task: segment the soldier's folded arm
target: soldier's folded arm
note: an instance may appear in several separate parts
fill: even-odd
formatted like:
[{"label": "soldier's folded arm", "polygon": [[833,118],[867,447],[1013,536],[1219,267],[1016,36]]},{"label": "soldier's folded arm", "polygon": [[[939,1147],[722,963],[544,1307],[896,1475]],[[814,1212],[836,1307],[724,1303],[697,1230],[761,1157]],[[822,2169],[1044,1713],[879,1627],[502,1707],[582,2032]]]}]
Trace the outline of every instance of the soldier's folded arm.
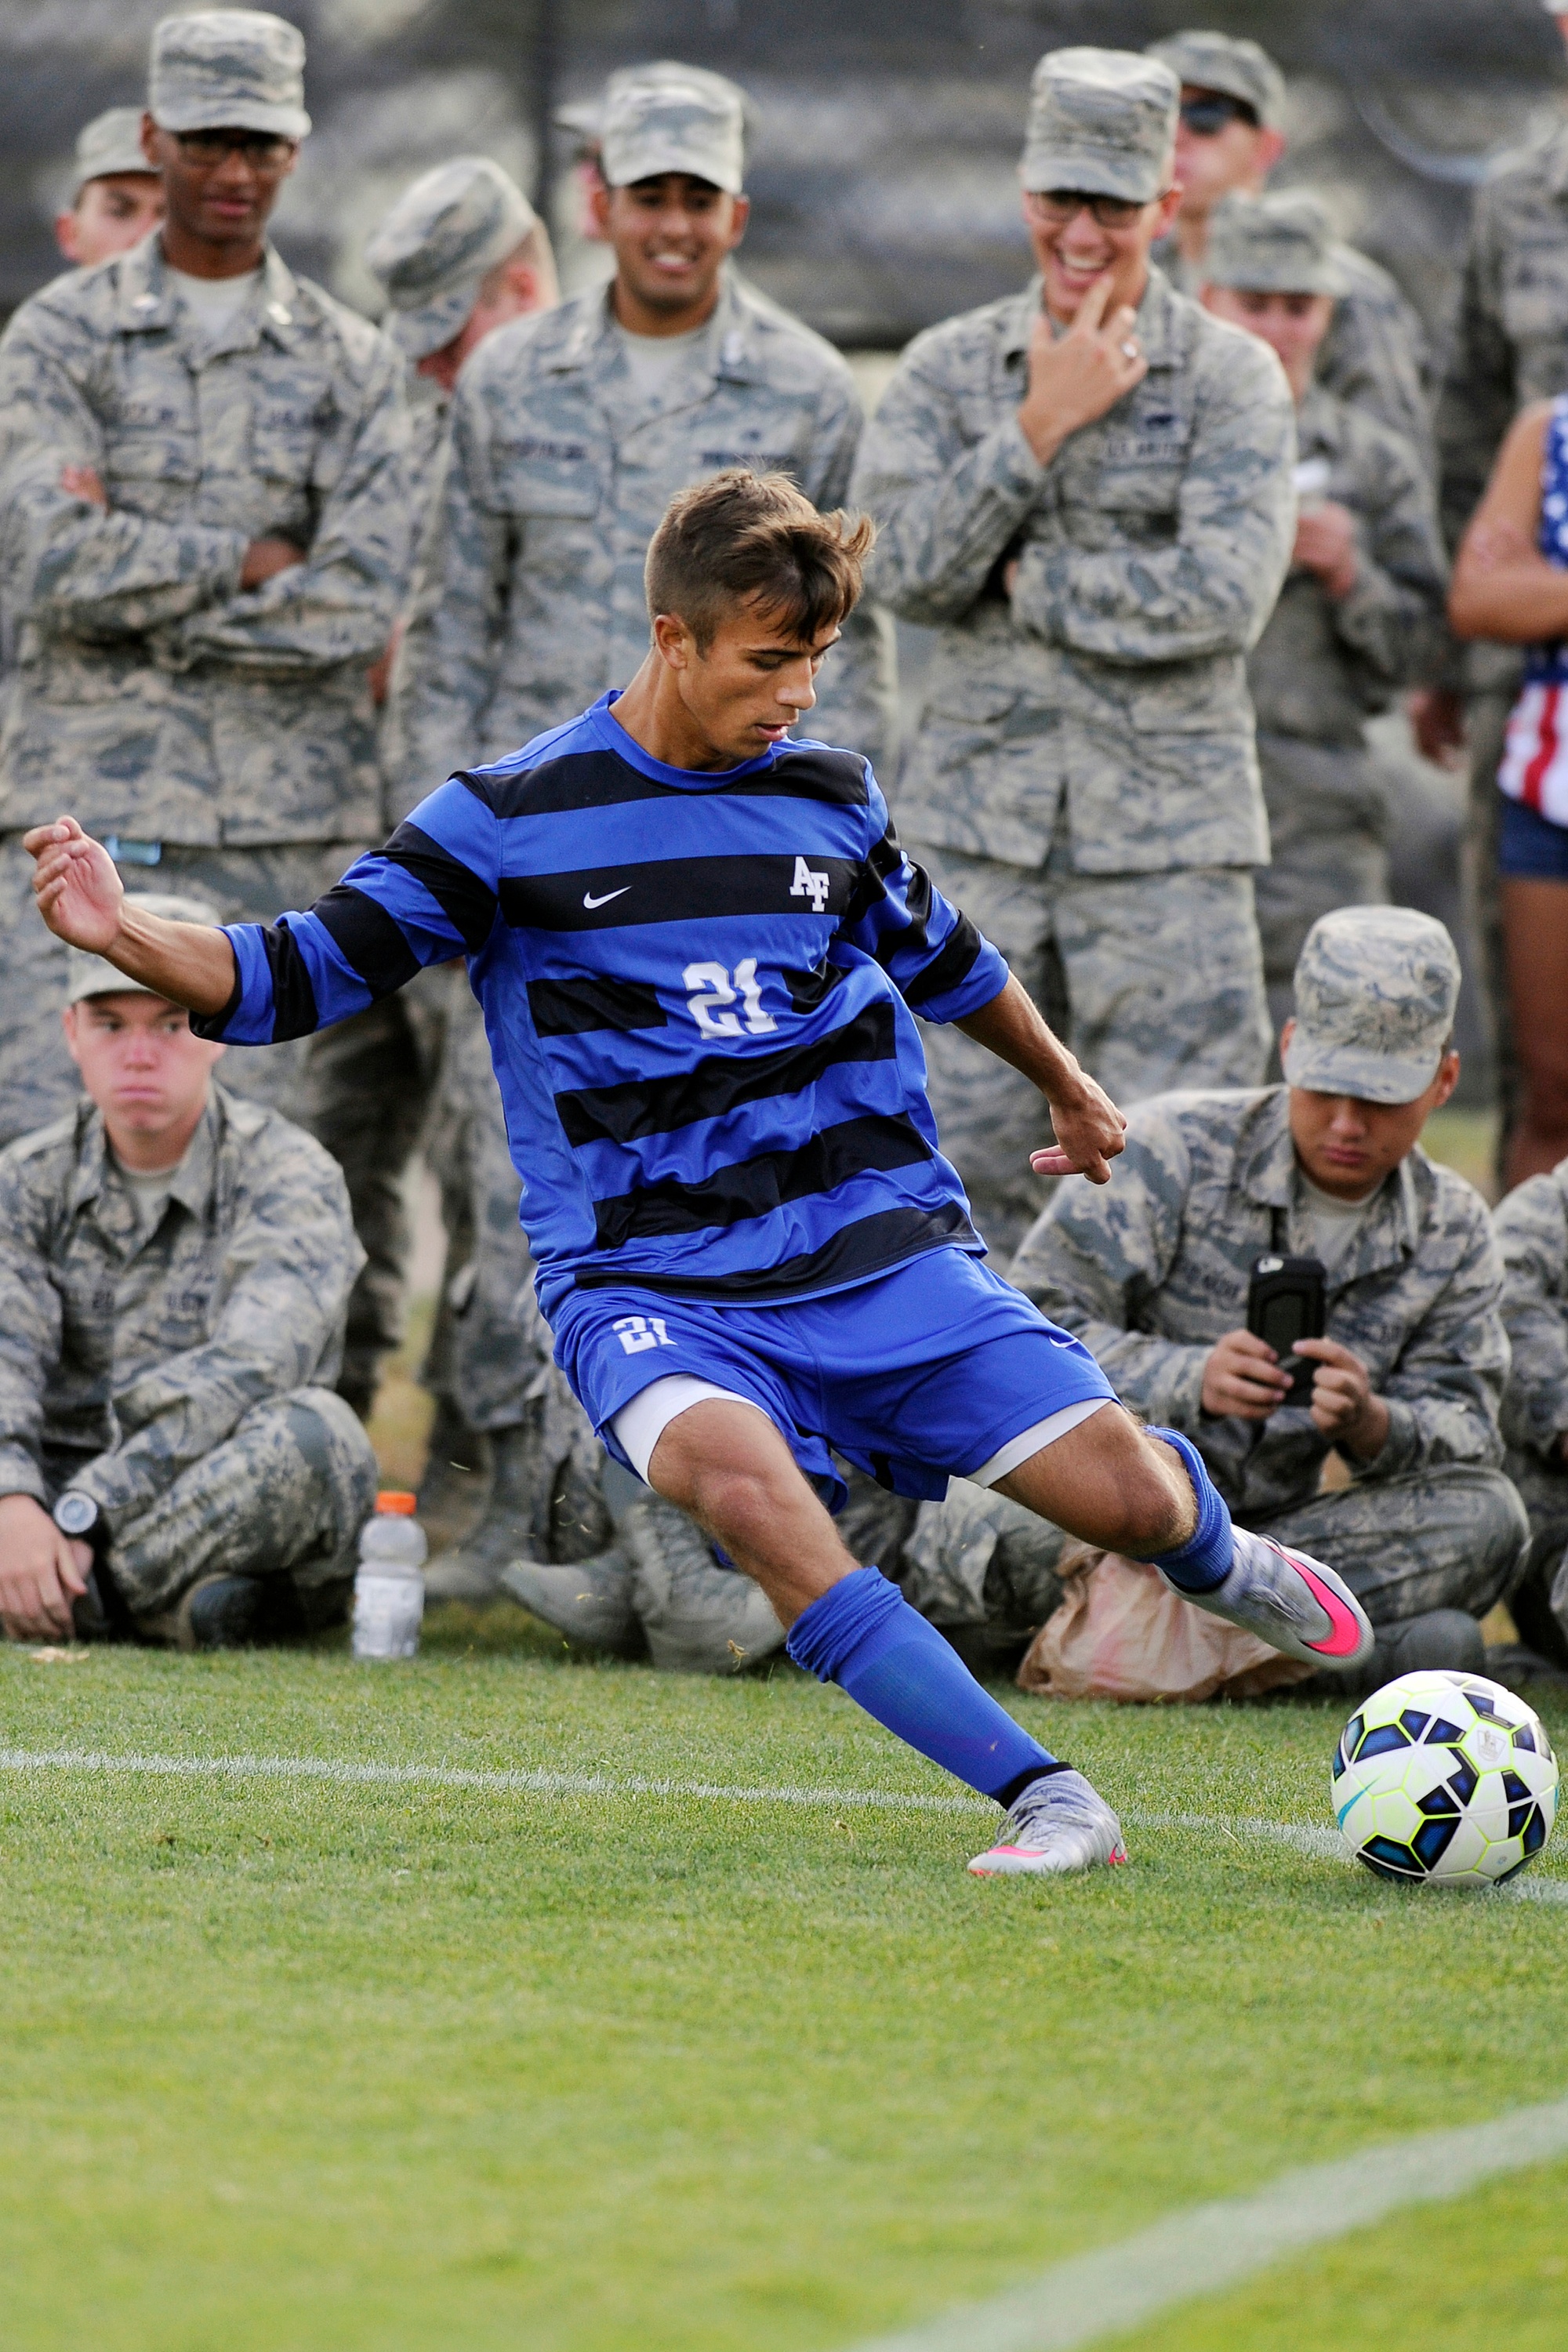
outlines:
[{"label": "soldier's folded arm", "polygon": [[144,635],[237,593],[247,547],[246,536],[237,530],[186,522],[167,523],[96,501],[64,487],[68,468],[103,469],[102,436],[71,362],[85,366],[87,354],[68,323],[49,313],[47,294],[26,304],[0,341],[0,495],[7,542],[18,551],[13,587],[16,616],[97,636]]},{"label": "soldier's folded arm", "polygon": [[1025,545],[1013,593],[1013,618],[1048,641],[1113,663],[1163,662],[1249,650],[1268,621],[1289,567],[1297,518],[1291,475],[1296,448],[1293,404],[1278,362],[1260,347],[1234,349],[1228,337],[1225,352],[1210,359],[1200,392],[1192,452],[1179,492],[1176,530],[1172,541],[1100,551],[1039,541]]},{"label": "soldier's folded arm", "polygon": [[109,1522],[135,1518],[182,1474],[229,1437],[247,1410],[268,1398],[289,1394],[315,1380],[365,1255],[354,1238],[343,1179],[323,1150],[313,1151],[313,1181],[301,1182],[296,1136],[279,1170],[252,1163],[245,1179],[252,1195],[224,1245],[216,1310],[204,1342],[160,1360],[125,1389],[117,1404],[134,1433],[72,1475],[71,1484],[92,1496]]},{"label": "soldier's folded arm", "polygon": [[258,670],[272,676],[308,675],[352,661],[368,664],[380,655],[403,603],[413,530],[409,475],[409,430],[399,356],[378,340],[359,380],[352,414],[342,418],[340,446],[329,449],[320,468],[321,504],[304,562],[192,616],[178,632],[179,649],[188,657],[216,656],[231,668]]},{"label": "soldier's folded arm", "polygon": [[1046,473],[1013,413],[972,442],[962,430],[957,403],[921,363],[922,337],[907,354],[863,436],[851,491],[852,502],[873,516],[879,532],[868,572],[868,593],[908,621],[931,625],[963,617],[978,598],[1039,497]]},{"label": "soldier's folded arm", "polygon": [[1377,1393],[1389,1410],[1390,1424],[1387,1441],[1376,1460],[1359,1466],[1380,1477],[1458,1462],[1498,1467],[1503,1459],[1498,1416],[1510,1357],[1501,1315],[1502,1267],[1485,1209],[1477,1200],[1466,1248],[1439,1296],[1423,1317]]}]

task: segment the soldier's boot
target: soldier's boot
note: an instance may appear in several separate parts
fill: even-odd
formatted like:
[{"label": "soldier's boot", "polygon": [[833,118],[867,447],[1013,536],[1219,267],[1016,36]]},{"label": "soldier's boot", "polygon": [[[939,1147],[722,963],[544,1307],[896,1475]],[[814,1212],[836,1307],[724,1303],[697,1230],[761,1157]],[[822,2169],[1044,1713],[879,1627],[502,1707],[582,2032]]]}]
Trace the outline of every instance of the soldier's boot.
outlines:
[{"label": "soldier's boot", "polygon": [[168,1625],[176,1646],[188,1652],[253,1646],[296,1636],[304,1630],[304,1621],[289,1579],[279,1576],[258,1578],[230,1574],[216,1574],[199,1580],[182,1599]]},{"label": "soldier's boot", "polygon": [[1450,1609],[1429,1611],[1400,1623],[1377,1629],[1374,1652],[1363,1669],[1374,1689],[1402,1675],[1420,1670],[1443,1670],[1485,1675],[1487,1670],[1485,1643],[1479,1622],[1465,1612]]},{"label": "soldier's boot", "polygon": [[652,1664],[665,1671],[731,1675],[757,1665],[784,1646],[784,1631],[761,1588],[741,1571],[719,1567],[701,1532],[683,1512],[656,1495],[635,1503],[621,1519],[618,1542],[632,1564],[632,1601],[646,1637]]},{"label": "soldier's boot", "polygon": [[430,1436],[426,1465],[417,1490],[417,1513],[434,1554],[438,1555],[458,1546],[474,1528],[487,1501],[492,1467],[491,1445],[488,1435],[470,1427],[449,1398],[439,1397]]},{"label": "soldier's boot", "polygon": [[513,1559],[531,1557],[537,1549],[536,1532],[540,1491],[549,1471],[542,1415],[532,1411],[527,1420],[491,1433],[492,1481],[483,1514],[464,1540],[437,1554],[427,1564],[425,1580],[427,1599],[482,1605],[500,1597],[502,1570]]},{"label": "soldier's boot", "polygon": [[500,1584],[505,1592],[536,1617],[563,1634],[574,1646],[625,1658],[643,1658],[647,1645],[633,1603],[633,1575],[627,1559],[618,1549],[614,1549],[568,1566],[552,1566],[528,1559],[515,1559],[501,1570]]}]

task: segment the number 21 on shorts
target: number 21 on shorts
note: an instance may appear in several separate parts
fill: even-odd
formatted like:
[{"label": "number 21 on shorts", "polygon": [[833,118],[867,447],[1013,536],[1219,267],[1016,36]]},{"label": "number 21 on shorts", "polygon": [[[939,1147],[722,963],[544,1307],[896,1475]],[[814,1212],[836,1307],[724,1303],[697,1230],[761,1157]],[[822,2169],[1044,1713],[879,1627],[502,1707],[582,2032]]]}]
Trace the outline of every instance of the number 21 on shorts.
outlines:
[{"label": "number 21 on shorts", "polygon": [[668,1334],[665,1319],[658,1317],[647,1318],[633,1315],[616,1319],[611,1328],[616,1332],[626,1353],[630,1356],[659,1347],[672,1347],[677,1344]]}]

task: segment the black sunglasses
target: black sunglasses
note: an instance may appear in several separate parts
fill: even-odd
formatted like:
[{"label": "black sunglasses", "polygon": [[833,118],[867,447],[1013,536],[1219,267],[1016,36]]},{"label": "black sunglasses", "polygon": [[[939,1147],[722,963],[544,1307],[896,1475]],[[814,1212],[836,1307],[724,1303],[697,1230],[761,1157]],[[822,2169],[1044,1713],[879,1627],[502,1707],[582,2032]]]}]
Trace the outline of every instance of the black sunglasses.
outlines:
[{"label": "black sunglasses", "polygon": [[1088,208],[1098,225],[1105,228],[1124,228],[1133,224],[1147,206],[1142,203],[1081,190],[1030,191],[1030,203],[1043,219],[1058,226],[1069,222],[1082,209]]},{"label": "black sunglasses", "polygon": [[1216,137],[1232,122],[1239,121],[1258,128],[1258,118],[1256,109],[1248,102],[1227,93],[1204,92],[1182,100],[1180,108],[1181,121],[1189,132],[1197,137]]},{"label": "black sunglasses", "polygon": [[281,169],[293,152],[298,142],[254,130],[215,128],[175,133],[178,143],[186,161],[201,169],[214,168],[224,162],[230,153],[237,153],[252,167],[264,172]]}]

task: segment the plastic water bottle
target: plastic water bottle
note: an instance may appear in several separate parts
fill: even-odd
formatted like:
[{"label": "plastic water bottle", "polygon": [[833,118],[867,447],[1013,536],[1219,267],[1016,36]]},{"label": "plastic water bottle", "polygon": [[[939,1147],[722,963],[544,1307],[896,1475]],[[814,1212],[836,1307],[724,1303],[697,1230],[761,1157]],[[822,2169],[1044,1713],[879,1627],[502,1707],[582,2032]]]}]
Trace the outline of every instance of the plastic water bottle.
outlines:
[{"label": "plastic water bottle", "polygon": [[414,1494],[385,1490],[377,1495],[375,1511],[362,1528],[354,1587],[352,1648],[355,1659],[382,1661],[414,1657],[417,1652],[425,1600],[422,1569],[428,1549],[426,1535],[415,1516],[416,1499]]}]

